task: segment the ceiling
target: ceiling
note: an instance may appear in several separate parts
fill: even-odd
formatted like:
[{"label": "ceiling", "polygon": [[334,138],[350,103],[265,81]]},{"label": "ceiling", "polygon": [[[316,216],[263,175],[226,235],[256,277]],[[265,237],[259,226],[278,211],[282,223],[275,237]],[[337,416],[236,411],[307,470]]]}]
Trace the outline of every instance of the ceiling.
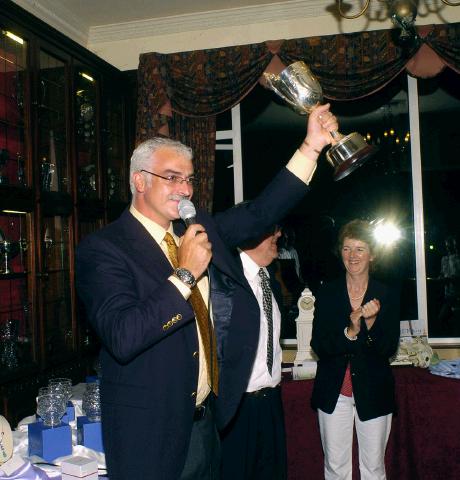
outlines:
[{"label": "ceiling", "polygon": [[291,0],[173,0],[74,0],[40,0],[40,4],[50,9],[58,6],[61,11],[65,10],[78,19],[87,27],[129,22],[146,19],[154,19],[203,12],[225,10],[236,8],[278,3],[285,3]]},{"label": "ceiling", "polygon": [[262,23],[323,15],[329,15],[328,10],[334,0],[159,0],[12,0],[18,5],[84,46],[120,38],[125,39],[156,35],[167,35],[192,30],[203,30],[234,25],[246,25],[252,23]]}]

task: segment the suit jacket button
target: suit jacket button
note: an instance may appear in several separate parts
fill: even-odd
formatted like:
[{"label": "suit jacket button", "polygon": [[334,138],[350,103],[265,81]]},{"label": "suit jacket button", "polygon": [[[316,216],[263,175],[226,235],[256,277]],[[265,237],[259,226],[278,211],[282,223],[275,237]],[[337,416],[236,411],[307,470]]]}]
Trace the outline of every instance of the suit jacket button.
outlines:
[{"label": "suit jacket button", "polygon": [[196,391],[195,391],[191,393],[191,397],[194,398],[196,395]]},{"label": "suit jacket button", "polygon": [[196,358],[198,355],[198,351],[194,351],[193,353],[193,357]]}]

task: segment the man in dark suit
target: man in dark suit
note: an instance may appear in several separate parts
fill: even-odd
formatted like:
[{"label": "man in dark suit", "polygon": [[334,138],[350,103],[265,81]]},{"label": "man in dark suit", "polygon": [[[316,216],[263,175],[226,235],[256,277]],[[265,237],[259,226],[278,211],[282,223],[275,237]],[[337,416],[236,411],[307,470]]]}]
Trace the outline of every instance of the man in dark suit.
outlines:
[{"label": "man in dark suit", "polygon": [[178,201],[192,196],[194,179],[191,149],[177,142],[159,138],[147,141],[137,147],[131,159],[130,182],[133,198],[131,207],[116,221],[82,241],[77,251],[76,266],[78,291],[85,304],[89,320],[102,341],[101,362],[102,370],[101,393],[103,437],[110,480],[138,480],[217,479],[220,456],[216,426],[223,427],[232,417],[245,390],[256,352],[259,332],[259,306],[233,254],[235,248],[250,238],[260,236],[306,194],[320,150],[332,141],[330,131],[337,129],[337,122],[326,104],[316,108],[309,116],[306,138],[288,164],[253,202],[240,208],[227,211],[212,218],[205,211],[197,211],[196,223],[185,229],[179,220]]},{"label": "man in dark suit", "polygon": [[241,246],[240,257],[244,274],[258,302],[260,311],[259,320],[260,324],[258,345],[256,355],[246,390],[234,417],[224,429],[221,435],[222,443],[222,480],[282,480],[287,478],[287,466],[284,416],[280,389],[281,377],[282,352],[280,344],[281,314],[276,298],[276,288],[275,270],[269,268],[278,255],[277,241],[281,235],[280,227],[276,226],[264,235]]}]

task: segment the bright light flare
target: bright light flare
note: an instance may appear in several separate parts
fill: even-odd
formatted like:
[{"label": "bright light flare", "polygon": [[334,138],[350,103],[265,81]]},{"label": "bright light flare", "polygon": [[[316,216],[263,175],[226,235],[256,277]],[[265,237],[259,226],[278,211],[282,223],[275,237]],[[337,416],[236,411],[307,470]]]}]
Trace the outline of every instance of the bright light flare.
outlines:
[{"label": "bright light flare", "polygon": [[398,241],[401,237],[401,233],[399,229],[396,225],[389,221],[382,221],[375,225],[374,232],[374,237],[377,243],[383,246],[391,246]]},{"label": "bright light flare", "polygon": [[9,31],[4,31],[5,35],[16,42],[22,45],[24,44],[24,40],[20,37]]},{"label": "bright light flare", "polygon": [[88,74],[83,72],[80,72],[80,75],[87,80],[91,82],[94,82],[94,78]]}]

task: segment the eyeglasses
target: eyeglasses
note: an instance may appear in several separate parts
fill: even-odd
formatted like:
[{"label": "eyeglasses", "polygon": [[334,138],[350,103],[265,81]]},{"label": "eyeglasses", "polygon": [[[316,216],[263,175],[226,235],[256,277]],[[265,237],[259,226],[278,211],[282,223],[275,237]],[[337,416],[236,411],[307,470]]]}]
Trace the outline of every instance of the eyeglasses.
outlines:
[{"label": "eyeglasses", "polygon": [[165,176],[159,175],[149,171],[142,169],[141,172],[144,172],[165,180],[170,184],[181,184],[185,181],[187,185],[195,186],[197,185],[199,181],[197,177],[193,176],[188,177],[186,178],[179,176],[173,175]]}]

